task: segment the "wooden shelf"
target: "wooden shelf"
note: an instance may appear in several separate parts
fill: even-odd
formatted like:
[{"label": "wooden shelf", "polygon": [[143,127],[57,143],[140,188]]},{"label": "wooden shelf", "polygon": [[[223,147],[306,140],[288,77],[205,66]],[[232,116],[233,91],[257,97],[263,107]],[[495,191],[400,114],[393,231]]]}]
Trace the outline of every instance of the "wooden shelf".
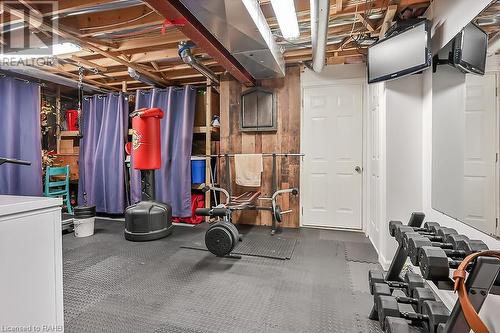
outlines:
[{"label": "wooden shelf", "polygon": [[[206,133],[208,130],[206,126],[197,126],[195,127],[194,128],[193,133],[198,134]],[[220,133],[220,128],[218,127],[209,127],[210,132],[214,134],[217,133],[217,134]]]},{"label": "wooden shelf", "polygon": [[79,156],[79,153],[58,153],[54,155],[61,156]]},{"label": "wooden shelf", "polygon": [[[205,184],[192,184],[192,189],[195,190],[202,190],[204,187],[205,186],[207,185]],[[213,186],[217,187],[220,185],[216,184],[213,184]],[[203,186],[201,185],[205,185]]]},{"label": "wooden shelf", "polygon": [[61,136],[59,137],[78,137],[79,135],[79,131],[61,131],[59,135]]},{"label": "wooden shelf", "polygon": [[[207,131],[207,127],[205,126],[195,126],[193,129],[193,133],[196,134],[205,134]],[[218,127],[210,127],[210,132],[213,134],[219,134],[220,132],[220,128]],[[128,131],[128,135],[132,135],[132,129],[129,129]],[[62,131],[61,133],[63,133]]]}]

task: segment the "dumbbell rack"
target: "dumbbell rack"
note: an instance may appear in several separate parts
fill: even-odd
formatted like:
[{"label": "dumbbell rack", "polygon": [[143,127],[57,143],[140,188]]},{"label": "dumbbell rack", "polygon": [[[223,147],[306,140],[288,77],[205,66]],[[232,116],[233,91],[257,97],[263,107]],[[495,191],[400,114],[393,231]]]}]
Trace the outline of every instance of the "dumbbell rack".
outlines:
[{"label": "dumbbell rack", "polygon": [[[499,295],[500,283],[500,259],[489,257],[478,257],[466,280],[466,287],[468,292],[468,296],[475,310],[479,313],[488,295],[492,294]],[[452,296],[450,291],[450,298],[443,303],[451,310],[450,316],[445,325],[441,324],[438,329],[438,333],[467,333],[471,330],[465,319],[460,302],[456,296]],[[403,268],[407,261],[407,254],[403,248],[403,244],[399,244],[394,257],[385,276],[385,281],[402,281],[401,274]],[[422,224],[426,214],[414,212],[411,216],[407,226],[419,228]],[[436,294],[441,295],[442,291],[438,287],[433,281],[427,281],[427,283]],[[412,270],[416,272],[420,272],[418,267],[412,266]]]},{"label": "dumbbell rack", "polygon": [[[488,295],[493,294],[498,294],[498,291],[492,290],[495,286],[500,289],[500,277],[499,273],[500,265],[500,260],[496,258],[486,257],[478,257],[466,281],[466,287],[468,291],[468,296],[475,310],[479,313]],[[448,321],[439,333],[466,333],[470,332],[470,328],[464,317],[460,303],[456,294],[448,291],[449,299],[443,299],[445,305],[452,310]],[[436,284],[432,281],[428,281],[428,285],[437,293],[441,294]],[[416,271],[419,268],[414,267]]]}]

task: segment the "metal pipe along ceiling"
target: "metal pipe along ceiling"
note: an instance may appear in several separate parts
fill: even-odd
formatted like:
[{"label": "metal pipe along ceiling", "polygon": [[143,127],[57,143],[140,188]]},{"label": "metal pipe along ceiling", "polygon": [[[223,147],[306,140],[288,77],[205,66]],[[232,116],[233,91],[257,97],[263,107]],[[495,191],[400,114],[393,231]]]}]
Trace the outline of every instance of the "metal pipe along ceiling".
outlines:
[{"label": "metal pipe along ceiling", "polygon": [[221,84],[216,74],[207,67],[202,64],[192,55],[191,50],[191,46],[185,42],[181,42],[179,45],[179,49],[178,53],[183,62],[189,65],[196,70],[206,77],[211,81],[217,85]]},{"label": "metal pipe along ceiling", "polygon": [[312,54],[313,56],[312,67],[315,72],[321,72],[325,63],[325,56],[329,19],[330,0],[310,0],[311,26]]}]

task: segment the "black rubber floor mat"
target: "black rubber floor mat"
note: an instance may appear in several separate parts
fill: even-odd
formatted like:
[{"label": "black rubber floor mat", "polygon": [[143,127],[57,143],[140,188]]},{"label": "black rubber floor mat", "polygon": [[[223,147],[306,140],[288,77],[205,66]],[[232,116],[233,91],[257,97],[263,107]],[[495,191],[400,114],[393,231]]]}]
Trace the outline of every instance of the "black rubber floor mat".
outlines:
[{"label": "black rubber floor mat", "polygon": [[[291,259],[296,243],[296,239],[288,239],[277,236],[263,235],[245,235],[242,242],[239,242],[232,254],[252,256],[276,259],[287,260]],[[203,241],[198,241],[186,245],[180,246],[182,248],[208,251]]]},{"label": "black rubber floor mat", "polygon": [[373,246],[369,243],[357,243],[349,242],[345,244],[345,248],[346,260],[349,261],[368,263],[378,263],[378,256]]},{"label": "black rubber floor mat", "polygon": [[[195,228],[176,227],[172,236],[150,242],[129,242],[123,237],[124,222],[96,219],[94,236],[78,238],[71,234],[63,234],[64,332],[71,333],[119,332],[124,333],[292,333],[383,333],[378,322],[367,318],[373,304],[373,295],[354,289],[349,274],[362,275],[356,283],[367,289],[366,272],[373,264],[346,262],[344,246],[351,242],[349,236],[343,241],[321,239],[318,229],[296,230],[284,229],[282,234],[270,236],[268,227],[237,227],[245,236],[240,246],[271,247],[279,252],[279,247],[286,242],[278,239],[297,240],[290,261],[248,256],[241,260],[229,260],[216,257],[208,252],[183,250],[179,247],[198,241],[204,246],[204,235],[208,225],[203,223]],[[261,239],[272,245],[259,245]]]}]

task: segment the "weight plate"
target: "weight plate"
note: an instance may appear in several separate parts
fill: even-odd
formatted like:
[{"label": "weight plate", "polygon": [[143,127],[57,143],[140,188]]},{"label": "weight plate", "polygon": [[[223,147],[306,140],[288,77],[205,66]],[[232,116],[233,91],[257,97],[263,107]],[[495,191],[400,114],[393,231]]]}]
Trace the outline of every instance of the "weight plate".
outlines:
[{"label": "weight plate", "polygon": [[229,222],[223,222],[223,225],[231,232],[234,241],[233,250],[239,240],[240,236],[239,237],[239,232],[235,225]]},{"label": "weight plate", "polygon": [[205,237],[205,243],[208,250],[215,255],[220,257],[228,255],[234,248],[235,244],[234,237],[227,227],[217,223],[207,230]]},{"label": "weight plate", "polygon": [[281,209],[279,205],[276,205],[275,207],[274,214],[276,221],[280,223],[282,222],[282,218]]}]

